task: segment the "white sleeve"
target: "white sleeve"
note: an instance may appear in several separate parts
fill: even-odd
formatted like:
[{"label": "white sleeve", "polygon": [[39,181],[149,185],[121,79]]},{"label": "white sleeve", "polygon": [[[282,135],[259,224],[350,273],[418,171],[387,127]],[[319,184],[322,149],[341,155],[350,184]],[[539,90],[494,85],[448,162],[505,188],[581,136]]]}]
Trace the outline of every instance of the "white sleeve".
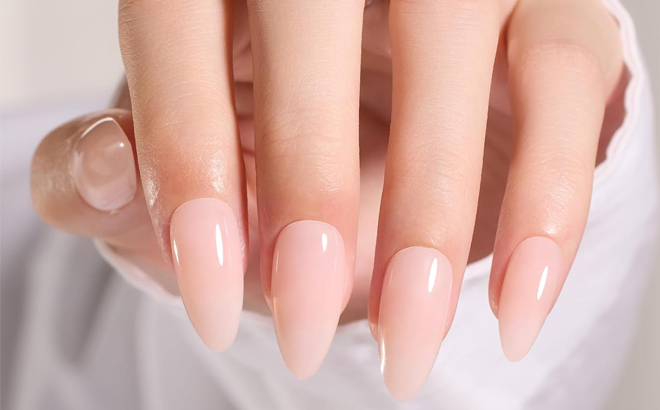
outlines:
[{"label": "white sleeve", "polygon": [[100,239],[94,239],[94,244],[102,257],[131,285],[162,303],[172,306],[183,306],[181,298],[176,289],[175,281],[173,277],[170,273],[157,271],[156,268],[145,266],[135,259],[117,252]]}]

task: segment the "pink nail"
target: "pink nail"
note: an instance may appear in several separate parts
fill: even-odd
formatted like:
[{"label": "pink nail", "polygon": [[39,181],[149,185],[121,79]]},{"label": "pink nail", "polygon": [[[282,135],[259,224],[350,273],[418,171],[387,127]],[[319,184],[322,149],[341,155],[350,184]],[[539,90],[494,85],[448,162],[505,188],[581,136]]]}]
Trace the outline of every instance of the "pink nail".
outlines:
[{"label": "pink nail", "polygon": [[522,242],[514,251],[507,268],[502,287],[498,312],[499,325],[501,341],[505,356],[512,361],[519,361],[528,353],[536,339],[554,303],[558,286],[558,282],[562,261],[562,255],[559,247],[553,240],[543,237],[532,237]]},{"label": "pink nail", "polygon": [[393,256],[387,267],[382,290],[378,330],[380,346],[381,367],[386,385],[391,395],[398,400],[408,400],[417,394],[426,380],[435,362],[445,332],[452,282],[452,268],[448,259],[441,253],[434,249],[423,247],[410,247],[400,251]]},{"label": "pink nail", "polygon": [[311,376],[318,370],[331,344],[342,309],[342,301],[346,277],[344,244],[341,234],[329,224],[315,221],[299,221],[291,224],[284,228],[279,235],[274,250],[272,274],[272,289],[273,311],[278,343],[285,362],[294,376],[303,379]]},{"label": "pink nail", "polygon": [[239,233],[236,217],[229,206],[221,200],[205,198],[188,201],[179,207],[172,216],[170,230],[172,251],[177,278],[182,297],[191,322],[203,341],[213,350],[222,351],[231,345],[238,330],[243,301],[243,266]]},{"label": "pink nail", "polygon": [[108,117],[98,121],[87,129],[77,143],[74,153],[72,167],[72,173],[75,185],[80,195],[90,206],[103,211],[111,211],[122,207],[132,200],[136,191],[136,172],[131,144],[118,123],[112,118]]}]

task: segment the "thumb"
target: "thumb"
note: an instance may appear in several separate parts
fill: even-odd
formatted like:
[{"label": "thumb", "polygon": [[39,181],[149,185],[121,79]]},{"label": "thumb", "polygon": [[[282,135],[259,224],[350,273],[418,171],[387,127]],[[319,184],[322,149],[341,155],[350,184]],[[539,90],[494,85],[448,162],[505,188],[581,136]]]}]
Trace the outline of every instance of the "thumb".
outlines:
[{"label": "thumb", "polygon": [[147,262],[167,269],[157,245],[151,222],[140,185],[140,179],[134,149],[133,121],[129,111],[118,109],[110,109],[79,117],[59,127],[46,136],[37,149],[32,162],[31,179],[31,190],[34,207],[43,220],[55,227],[76,235],[101,238],[111,247],[139,255]]}]

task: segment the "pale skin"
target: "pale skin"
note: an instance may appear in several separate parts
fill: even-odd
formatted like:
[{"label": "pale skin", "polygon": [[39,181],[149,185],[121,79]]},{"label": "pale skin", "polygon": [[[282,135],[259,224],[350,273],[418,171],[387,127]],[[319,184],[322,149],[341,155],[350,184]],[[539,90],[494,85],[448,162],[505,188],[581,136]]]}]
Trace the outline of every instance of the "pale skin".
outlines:
[{"label": "pale skin", "polygon": [[[33,201],[40,215],[50,224],[74,234],[101,238],[116,251],[163,271],[175,273],[170,222],[179,206],[200,198],[220,199],[234,214],[243,261],[233,261],[245,271],[244,290],[222,289],[246,309],[274,314],[283,356],[293,373],[302,378],[312,375],[321,363],[340,314],[343,322],[368,317],[381,351],[386,384],[395,398],[408,399],[418,392],[452,323],[466,264],[494,253],[488,301],[499,322],[505,355],[518,361],[529,349],[561,289],[577,251],[588,215],[593,173],[619,120],[615,114],[625,83],[617,23],[598,0],[377,0],[365,8],[359,0],[182,0],[178,1],[124,0],[120,2],[119,32],[130,97],[125,88],[116,108],[76,119],[49,133],[35,155],[32,178]],[[71,149],[92,124],[107,117],[115,119],[134,147],[138,189],[134,196],[115,210],[97,209],[82,197],[70,175]],[[274,286],[274,254],[280,232],[298,220],[321,222],[343,239],[341,266],[321,289],[296,287],[296,277],[282,271]],[[233,320],[196,307],[204,289],[219,283],[196,272],[177,271],[177,278],[203,278],[182,295],[192,321],[203,340],[218,351],[228,347],[236,331]],[[310,351],[288,348],[301,343],[294,317],[273,305],[274,290],[294,297],[278,302],[320,317],[330,331],[306,332],[303,345],[319,345]],[[428,275],[427,257],[439,290],[415,297],[417,273],[399,277],[395,272],[408,266]],[[524,294],[529,281],[534,287],[533,308]],[[534,317],[520,317],[519,310],[536,312]],[[517,274],[528,269],[532,272],[522,280]],[[389,265],[397,253],[406,256]],[[402,284],[391,290],[384,283]]]}]

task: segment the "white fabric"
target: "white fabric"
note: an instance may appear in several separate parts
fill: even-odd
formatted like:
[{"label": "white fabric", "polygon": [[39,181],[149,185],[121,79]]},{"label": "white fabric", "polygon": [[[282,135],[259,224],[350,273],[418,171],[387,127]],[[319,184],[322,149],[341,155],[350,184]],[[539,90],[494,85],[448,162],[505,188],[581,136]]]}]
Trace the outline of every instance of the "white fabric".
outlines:
[{"label": "white fabric", "polygon": [[[26,179],[31,151],[46,130],[79,113],[76,109],[60,109],[57,113],[4,115],[2,123],[2,378],[2,408],[16,410],[143,409],[147,410],[212,409],[256,410],[389,409],[586,410],[599,408],[617,376],[633,330],[640,293],[643,288],[658,227],[658,186],[655,176],[653,114],[648,80],[637,48],[633,24],[618,1],[604,0],[620,22],[625,61],[631,76],[625,96],[626,118],[609,146],[606,160],[596,171],[590,215],[582,245],[564,290],[529,356],[515,365],[505,360],[500,347],[496,320],[488,308],[487,287],[491,256],[468,266],[454,323],[444,343],[431,376],[419,396],[406,403],[396,402],[387,395],[379,370],[377,350],[365,320],[340,326],[326,361],[317,375],[306,381],[298,381],[288,373],[278,351],[271,319],[245,311],[235,345],[222,355],[209,351],[199,340],[186,317],[180,301],[155,285],[135,266],[100,245],[101,253],[133,286],[120,279],[96,253],[90,241],[51,230],[39,223],[30,207]],[[86,104],[82,111],[98,108]]]}]

